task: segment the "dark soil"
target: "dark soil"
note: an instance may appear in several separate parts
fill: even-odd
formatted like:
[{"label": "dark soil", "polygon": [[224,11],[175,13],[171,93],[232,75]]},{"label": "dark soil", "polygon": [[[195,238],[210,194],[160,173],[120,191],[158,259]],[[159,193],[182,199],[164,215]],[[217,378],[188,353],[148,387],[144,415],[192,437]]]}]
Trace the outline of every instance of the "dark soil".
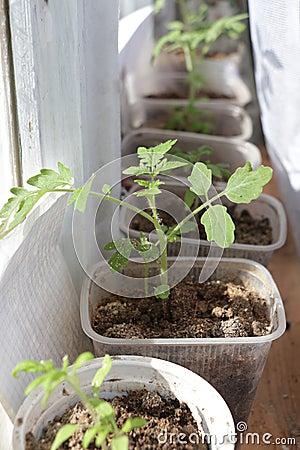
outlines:
[{"label": "dark soil", "polygon": [[[144,97],[146,98],[151,99],[187,99],[188,97],[188,91],[183,90],[179,93],[176,89],[176,91],[171,91],[171,90],[167,92],[160,92],[155,94],[151,94]],[[229,100],[233,98],[232,96],[228,96],[213,92],[214,91],[200,91],[196,96],[197,99],[200,99],[204,100],[208,99]]]},{"label": "dark soil", "polygon": [[[177,399],[167,399],[155,392],[149,392],[145,390],[129,392],[128,396],[116,397],[111,401],[115,411],[115,415],[119,428],[120,428],[128,417],[143,417],[148,421],[142,428],[138,428],[130,432],[129,437],[129,450],[181,449],[190,450],[194,449],[201,450],[208,450],[207,444],[202,444],[201,435],[189,409],[185,404],[180,404]],[[39,441],[36,441],[31,433],[28,433],[26,437],[26,450],[49,450],[57,432],[62,425],[69,423],[80,423],[84,424],[93,422],[88,412],[81,403],[78,403],[67,410],[62,417],[57,417],[49,424],[45,427],[44,432]],[[81,444],[83,435],[82,431],[78,430],[65,444],[60,447],[61,450],[82,450]],[[180,443],[174,436],[179,437],[179,441],[186,440],[186,444]],[[96,448],[92,443],[88,448],[92,450]],[[184,433],[185,437],[184,439],[180,433]]]},{"label": "dark soil", "polygon": [[138,299],[132,299],[115,295],[108,297],[102,304],[97,306],[92,321],[93,328],[97,333],[108,337],[133,339],[140,338],[198,338],[221,337],[241,337],[266,335],[270,333],[270,328],[265,301],[254,292],[238,284],[231,282],[212,281],[199,284],[192,280],[186,279],[171,289],[171,293],[167,302],[168,308],[166,312],[166,303],[153,297]]},{"label": "dark soil", "polygon": [[[247,210],[242,210],[239,215],[235,214],[235,208],[233,207],[228,209],[232,215],[235,226],[235,242],[240,244],[257,245],[269,245],[273,242],[272,229],[268,218],[254,219]],[[154,228],[152,223],[142,216],[137,215],[131,220],[130,228],[138,231],[151,232]],[[159,209],[159,216],[163,224],[169,227],[176,224],[175,220],[167,213]],[[200,238],[206,240],[206,236],[204,227],[200,222],[200,214],[195,218],[198,222]],[[150,213],[150,210],[146,212]]]}]

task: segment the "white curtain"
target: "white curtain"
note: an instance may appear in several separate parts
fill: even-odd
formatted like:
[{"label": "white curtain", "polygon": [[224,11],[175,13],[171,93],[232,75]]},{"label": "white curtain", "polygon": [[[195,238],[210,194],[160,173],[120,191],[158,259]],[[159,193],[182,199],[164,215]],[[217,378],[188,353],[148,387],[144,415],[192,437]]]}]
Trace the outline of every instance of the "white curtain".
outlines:
[{"label": "white curtain", "polygon": [[268,151],[273,163],[284,202],[293,231],[296,244],[300,255],[300,112],[300,0],[272,0],[248,0],[251,31],[251,37],[254,53],[256,87],[261,113],[262,125]]}]

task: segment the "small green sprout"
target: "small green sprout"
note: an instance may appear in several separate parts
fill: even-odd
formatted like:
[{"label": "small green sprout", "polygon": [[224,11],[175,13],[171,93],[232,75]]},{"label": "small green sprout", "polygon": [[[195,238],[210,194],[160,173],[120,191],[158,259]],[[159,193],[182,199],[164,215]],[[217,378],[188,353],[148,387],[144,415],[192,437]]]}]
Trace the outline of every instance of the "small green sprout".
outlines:
[{"label": "small green sprout", "polygon": [[77,394],[79,398],[92,417],[92,424],[67,424],[60,428],[51,446],[51,450],[56,450],[74,434],[79,429],[83,430],[84,434],[82,442],[83,449],[87,449],[94,440],[96,448],[107,449],[107,439],[110,438],[112,450],[128,450],[128,438],[127,433],[136,428],[141,427],[147,422],[143,419],[138,417],[132,418],[128,418],[119,430],[115,418],[114,410],[110,403],[100,398],[99,394],[102,383],[111,370],[112,365],[112,361],[109,355],[105,355],[101,366],[96,373],[91,383],[92,391],[91,395],[85,394],[80,387],[77,370],[95,357],[89,352],[85,352],[78,356],[72,367],[69,367],[69,361],[67,356],[63,357],[61,368],[55,368],[52,360],[38,362],[33,360],[25,360],[16,365],[13,371],[13,376],[17,378],[19,372],[34,373],[43,373],[28,385],[25,391],[25,395],[27,395],[40,385],[44,389],[44,394],[42,402],[45,407],[50,395],[62,382],[67,383]]}]

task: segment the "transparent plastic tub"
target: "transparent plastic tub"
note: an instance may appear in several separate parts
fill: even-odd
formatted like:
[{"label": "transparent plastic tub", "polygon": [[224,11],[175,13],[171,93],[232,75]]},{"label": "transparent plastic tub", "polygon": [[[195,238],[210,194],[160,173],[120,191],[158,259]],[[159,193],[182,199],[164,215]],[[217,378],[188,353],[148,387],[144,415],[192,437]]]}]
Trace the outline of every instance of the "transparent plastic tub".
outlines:
[{"label": "transparent plastic tub", "polygon": [[[133,73],[128,73],[123,81],[128,103],[132,104],[141,99],[149,100],[151,98],[158,101],[161,98],[173,98],[177,100],[182,99],[187,99],[188,95],[188,84],[186,79],[187,73],[171,72],[156,73],[151,70],[148,75],[138,76]],[[229,73],[225,75],[222,70],[210,70],[204,81],[204,85],[199,100],[209,99],[209,101],[218,104],[233,104],[243,107],[251,101],[251,93],[248,87],[240,76],[236,73],[232,72],[232,66],[229,66]]]},{"label": "transparent plastic tub", "polygon": [[[261,194],[259,198],[248,204],[241,204],[235,205],[234,213],[236,217],[244,210],[250,213],[254,219],[259,219],[268,218],[272,231],[272,243],[265,245],[261,245],[234,243],[229,247],[224,249],[223,256],[230,258],[241,258],[250,259],[258,262],[265,266],[269,264],[274,251],[282,247],[286,241],[287,227],[286,215],[281,202],[271,195],[265,194]],[[195,253],[195,247],[199,247],[198,256],[208,256],[209,252],[211,248],[217,248],[216,244],[203,239],[198,240],[186,237],[185,240],[185,245],[182,249],[182,256],[188,256]],[[120,214],[120,229],[125,236],[129,235],[130,237],[139,238],[140,232],[130,228],[130,223],[132,219],[132,213],[125,207],[121,207]],[[178,182],[170,182],[160,187],[182,197],[183,197],[187,188],[183,183]],[[180,247],[180,243],[169,243],[168,248],[169,256],[177,256]],[[137,198],[131,194],[139,188],[135,185],[128,193],[128,202],[134,204]],[[234,204],[222,196],[222,205],[229,207]],[[221,190],[222,186],[216,184],[216,191]]]},{"label": "transparent plastic tub", "polygon": [[204,155],[204,159],[209,159],[213,164],[220,163],[227,163],[229,172],[233,172],[239,167],[243,166],[249,160],[253,169],[257,169],[261,164],[262,160],[260,151],[257,146],[251,143],[243,141],[238,141],[234,139],[224,138],[214,136],[190,135],[186,133],[178,131],[158,130],[149,130],[141,129],[132,131],[126,135],[122,142],[121,148],[122,156],[136,154],[136,151],[139,146],[150,147],[154,146],[169,139],[177,139],[176,147],[186,153],[197,149],[202,146],[210,146],[213,152],[209,155]]},{"label": "transparent plastic tub", "polygon": [[[210,450],[234,450],[233,440],[235,431],[232,417],[228,407],[223,399],[213,387],[199,376],[182,367],[163,360],[136,356],[119,356],[113,359],[112,369],[101,387],[101,397],[110,398],[116,395],[125,395],[129,390],[146,389],[151,392],[155,391],[165,396],[172,395],[189,406],[199,428],[203,434],[204,439],[205,435],[212,436]],[[68,407],[76,402],[78,398],[76,394],[69,386],[63,383],[51,394],[46,408],[41,404],[43,393],[40,388],[32,392],[26,399],[16,415],[13,434],[13,450],[25,450],[25,434],[30,431],[36,436],[40,434],[43,427],[57,415],[61,415]],[[91,382],[94,375],[102,363],[102,359],[98,358],[88,363],[78,370],[79,386],[86,392],[91,390]]]},{"label": "transparent plastic tub", "polygon": [[[211,127],[210,134],[185,131],[188,135],[193,136],[201,135],[204,136],[216,136],[242,140],[246,140],[250,138],[253,132],[252,121],[249,115],[240,107],[233,105],[217,104],[205,101],[196,103],[196,107],[199,111],[199,120],[210,124]],[[183,107],[187,103],[183,100],[174,101],[170,100],[142,100],[130,105],[129,109],[126,114],[122,114],[122,126],[123,136],[131,130],[139,128],[164,130],[167,122],[172,114],[174,107]]]},{"label": "transparent plastic tub", "polygon": [[[218,267],[210,279],[238,281],[246,287],[257,292],[260,296],[265,298],[268,307],[272,330],[270,334],[265,336],[230,338],[189,338],[131,339],[109,338],[100,335],[93,330],[91,322],[96,305],[106,303],[109,294],[98,285],[103,277],[110,277],[111,270],[101,263],[94,269],[93,282],[87,277],[83,283],[81,297],[81,318],[83,330],[93,341],[95,352],[98,357],[107,353],[111,355],[120,354],[133,354],[161,358],[181,365],[200,375],[215,387],[223,397],[230,408],[236,422],[247,420],[263,370],[271,344],[276,339],[282,335],[285,329],[285,316],[283,304],[274,280],[265,267],[253,261],[240,259],[229,259],[225,258],[218,262]],[[198,280],[200,272],[206,259],[198,257],[188,276]],[[141,276],[141,269],[140,265],[129,263],[124,272],[128,277],[128,282],[130,286],[130,276]],[[180,258],[178,268],[191,264],[190,258]],[[126,281],[119,288],[121,294],[126,292]],[[169,264],[173,264],[174,258],[169,258]]]}]

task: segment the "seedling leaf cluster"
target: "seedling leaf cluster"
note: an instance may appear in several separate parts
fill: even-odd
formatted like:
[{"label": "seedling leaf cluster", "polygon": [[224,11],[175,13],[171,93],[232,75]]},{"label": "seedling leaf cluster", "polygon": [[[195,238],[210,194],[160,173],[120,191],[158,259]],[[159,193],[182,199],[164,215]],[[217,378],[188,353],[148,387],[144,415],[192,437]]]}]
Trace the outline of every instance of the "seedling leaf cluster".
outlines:
[{"label": "seedling leaf cluster", "polygon": [[44,392],[42,402],[45,407],[49,398],[53,391],[62,383],[64,383],[72,388],[87,410],[92,418],[92,424],[67,424],[61,427],[57,433],[50,450],[56,450],[74,434],[77,430],[81,429],[84,433],[82,444],[83,448],[87,449],[94,440],[96,448],[107,449],[107,439],[110,438],[111,450],[128,450],[128,438],[127,433],[136,428],[141,427],[147,422],[144,419],[137,417],[127,419],[121,428],[118,428],[115,417],[114,409],[110,403],[99,397],[100,389],[112,366],[112,360],[108,354],[103,359],[102,366],[98,369],[91,382],[92,393],[88,395],[81,389],[77,371],[86,363],[95,357],[89,352],[85,352],[78,356],[72,367],[69,367],[69,360],[67,356],[63,357],[61,368],[55,368],[52,360],[38,362],[33,360],[26,360],[19,363],[13,370],[13,376],[18,377],[19,372],[34,373],[42,373],[38,377],[33,380],[27,387],[25,391],[26,396],[40,385]]},{"label": "seedling leaf cluster", "polygon": [[[190,231],[192,226],[190,219],[202,212],[201,222],[204,226],[208,241],[215,241],[219,246],[224,248],[230,246],[234,241],[234,231],[235,227],[231,217],[225,206],[221,205],[219,200],[224,197],[234,203],[248,203],[260,196],[264,185],[268,183],[272,176],[272,171],[270,167],[261,166],[253,172],[250,162],[246,163],[244,167],[238,168],[230,177],[222,191],[212,194],[212,171],[204,162],[197,162],[192,165],[192,170],[188,180],[190,184],[186,195],[189,205],[193,204],[194,208],[181,221],[174,226],[169,228],[162,223],[158,213],[156,197],[161,194],[164,183],[161,176],[174,170],[188,165],[187,161],[174,157],[166,156],[176,144],[176,140],[169,140],[151,148],[142,147],[138,148],[137,153],[139,160],[139,165],[130,167],[123,171],[125,175],[136,175],[135,182],[142,188],[136,191],[135,195],[146,199],[150,210],[150,214],[123,200],[112,197],[110,185],[104,185],[102,192],[92,192],[93,175],[86,185],[76,189],[72,183],[72,176],[70,170],[61,163],[58,163],[58,172],[52,170],[44,169],[36,176],[29,179],[29,183],[37,189],[31,190],[20,188],[14,188],[10,191],[15,195],[4,205],[0,212],[1,223],[0,228],[2,238],[25,219],[27,215],[41,197],[49,192],[68,192],[72,193],[69,204],[74,203],[75,210],[84,211],[88,197],[92,195],[130,209],[144,217],[152,223],[158,239],[155,243],[149,242],[146,235],[141,234],[140,240],[122,239],[107,244],[105,249],[114,252],[109,261],[111,268],[119,272],[126,265],[133,251],[137,252],[143,258],[145,265],[145,274],[148,274],[148,262],[156,259],[159,267],[161,285],[155,287],[155,295],[160,298],[167,298],[170,290],[168,280],[168,256],[167,251],[168,243],[180,240],[182,234]],[[145,280],[145,291],[148,296],[147,280]]]},{"label": "seedling leaf cluster", "polygon": [[[167,128],[179,129],[187,131],[209,134],[211,130],[211,123],[201,120],[201,111],[196,106],[196,98],[202,89],[204,83],[203,76],[199,71],[199,63],[208,53],[214,43],[222,36],[226,36],[233,39],[237,39],[244,31],[246,27],[244,21],[249,16],[246,14],[239,14],[229,17],[222,17],[213,22],[209,22],[207,18],[208,6],[203,4],[195,11],[189,10],[186,0],[176,0],[179,7],[181,19],[166,24],[168,32],[159,39],[153,51],[153,59],[157,58],[162,51],[171,52],[179,49],[183,52],[186,69],[188,73],[186,80],[189,86],[188,99],[188,103],[186,107],[178,107],[174,110],[168,123]],[[158,12],[164,5],[164,1],[159,0],[156,4],[155,11]]]}]

